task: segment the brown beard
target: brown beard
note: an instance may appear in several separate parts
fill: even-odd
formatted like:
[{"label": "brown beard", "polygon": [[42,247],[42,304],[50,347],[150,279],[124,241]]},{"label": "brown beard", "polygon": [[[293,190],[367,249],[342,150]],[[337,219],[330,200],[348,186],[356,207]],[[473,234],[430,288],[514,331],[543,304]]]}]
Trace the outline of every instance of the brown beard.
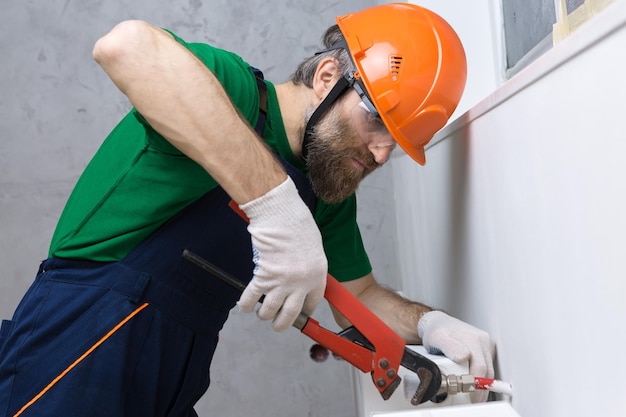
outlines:
[{"label": "brown beard", "polygon": [[[324,115],[315,126],[308,148],[307,165],[313,190],[317,196],[327,203],[338,203],[346,199],[356,191],[360,183],[367,175],[380,166],[369,151],[364,150],[356,131],[340,114],[337,109],[333,107]],[[354,167],[353,157],[366,167],[361,171]]]}]

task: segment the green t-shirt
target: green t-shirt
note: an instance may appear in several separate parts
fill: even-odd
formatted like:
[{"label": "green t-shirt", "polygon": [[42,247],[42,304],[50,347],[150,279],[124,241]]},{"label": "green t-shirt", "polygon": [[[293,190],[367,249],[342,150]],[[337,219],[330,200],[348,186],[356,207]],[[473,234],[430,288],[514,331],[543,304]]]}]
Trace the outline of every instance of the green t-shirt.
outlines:
[{"label": "green t-shirt", "polygon": [[[99,261],[116,261],[121,259],[163,223],[217,185],[216,181],[196,163],[184,155],[153,129],[134,108],[108,136],[83,173],[70,196],[53,236],[48,256]],[[321,231],[329,264],[329,273],[342,282],[366,275],[371,269],[356,221],[356,197],[353,195],[341,204],[327,205],[319,199],[314,217]],[[254,127],[258,116],[259,100],[256,82],[248,64],[235,54],[205,44],[187,43],[176,37],[178,41],[194,53],[217,77],[244,118]],[[286,136],[274,86],[267,81],[268,91],[268,115],[264,131],[264,139],[275,152],[298,169],[304,171],[304,165],[292,152]]]}]

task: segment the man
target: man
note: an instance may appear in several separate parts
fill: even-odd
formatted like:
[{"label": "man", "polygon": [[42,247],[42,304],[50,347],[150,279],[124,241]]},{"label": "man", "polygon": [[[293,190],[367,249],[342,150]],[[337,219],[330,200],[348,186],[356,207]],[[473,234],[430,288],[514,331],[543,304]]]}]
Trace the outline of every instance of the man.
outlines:
[{"label": "man", "polygon": [[[192,416],[193,406],[209,386],[208,368],[223,324],[234,305],[249,313],[265,297],[256,314],[280,332],[290,326],[301,310],[310,314],[323,297],[326,276],[329,272],[409,343],[421,343],[459,362],[469,361],[472,374],[493,377],[494,344],[486,333],[427,306],[406,300],[376,283],[356,225],[355,189],[364,177],[386,161],[396,143],[419,163],[424,164],[424,144],[444,125],[458,103],[465,81],[465,59],[461,43],[446,22],[427,10],[408,4],[381,5],[342,17],[324,35],[325,50],[302,62],[289,82],[277,85],[262,80],[236,55],[207,45],[186,43],[173,34],[142,21],[123,21],[94,45],[94,58],[135,107],[107,137],[79,180],[58,223],[47,260],[42,263],[36,279],[10,321],[4,321],[0,335],[0,415]],[[251,280],[243,294],[203,273],[180,257],[184,249],[192,250],[240,279]],[[229,207],[231,199],[247,215],[249,224]]]}]

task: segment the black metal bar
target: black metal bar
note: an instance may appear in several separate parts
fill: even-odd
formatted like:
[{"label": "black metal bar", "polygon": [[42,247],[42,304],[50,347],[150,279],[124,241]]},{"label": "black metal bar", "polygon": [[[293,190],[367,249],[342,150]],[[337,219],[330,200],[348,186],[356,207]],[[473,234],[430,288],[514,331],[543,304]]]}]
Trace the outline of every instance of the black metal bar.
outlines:
[{"label": "black metal bar", "polygon": [[[245,290],[246,286],[241,280],[216,266],[206,260],[188,249],[185,249],[182,254],[183,258],[207,272],[242,292]],[[265,296],[263,295],[258,301],[262,303]]]}]

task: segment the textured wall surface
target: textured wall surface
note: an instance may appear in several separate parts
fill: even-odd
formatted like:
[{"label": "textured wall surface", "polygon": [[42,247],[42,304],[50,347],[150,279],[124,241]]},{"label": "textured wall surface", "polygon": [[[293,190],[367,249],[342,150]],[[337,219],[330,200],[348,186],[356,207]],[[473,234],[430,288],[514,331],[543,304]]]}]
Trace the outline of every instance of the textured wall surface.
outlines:
[{"label": "textured wall surface", "polygon": [[[187,40],[206,42],[234,51],[265,71],[267,78],[277,82],[284,81],[298,62],[316,50],[321,33],[338,15],[377,3],[372,1],[309,1],[275,0],[261,8],[256,1],[144,0],[106,2],[101,0],[4,0],[0,6],[0,139],[0,292],[0,317],[9,317],[34,277],[39,261],[44,258],[58,217],[76,180],[107,133],[130,108],[128,102],[91,58],[93,43],[119,21],[132,18],[143,19],[172,30]],[[244,416],[248,415],[353,417],[355,413],[350,366],[332,359],[324,364],[315,364],[309,358],[308,350],[312,342],[292,329],[278,335],[254,316],[234,312],[223,333],[212,370],[212,387],[198,406],[199,415]],[[368,180],[361,189],[360,218],[365,239],[380,277],[392,280],[394,271],[392,230],[391,187],[385,186],[389,173],[385,168]],[[322,305],[315,317],[332,327],[329,311]]]}]

